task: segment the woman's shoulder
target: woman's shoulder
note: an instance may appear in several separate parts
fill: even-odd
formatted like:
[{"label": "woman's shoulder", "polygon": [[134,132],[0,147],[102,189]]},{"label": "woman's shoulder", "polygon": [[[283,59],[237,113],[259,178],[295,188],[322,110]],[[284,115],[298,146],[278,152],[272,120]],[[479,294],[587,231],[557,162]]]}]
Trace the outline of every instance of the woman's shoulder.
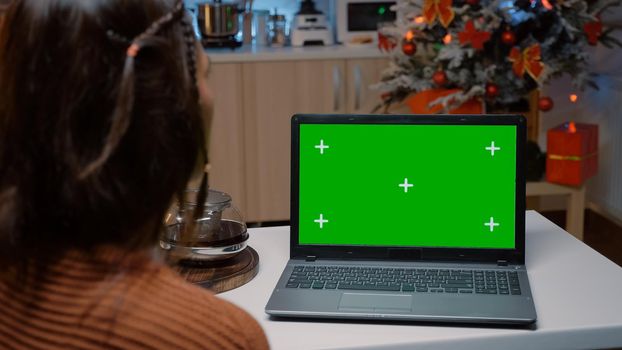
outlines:
[{"label": "woman's shoulder", "polygon": [[37,288],[25,288],[11,278],[0,278],[0,324],[9,324],[8,333],[0,334],[0,344],[17,344],[11,347],[22,348],[22,344],[29,344],[26,348],[44,349],[69,347],[78,349],[113,348],[168,349],[268,349],[268,344],[265,335],[259,325],[249,314],[232,304],[217,297],[207,290],[189,283],[168,267],[143,254],[121,255],[114,249],[103,248],[89,253],[74,251],[70,252],[61,260],[49,265],[43,278],[37,281]]},{"label": "woman's shoulder", "polygon": [[133,324],[140,323],[151,323],[150,331],[160,337],[176,340],[175,347],[207,349],[211,348],[226,349],[230,348],[243,349],[264,349],[268,347],[266,338],[259,324],[246,312],[234,305],[217,297],[207,290],[189,283],[169,268],[162,265],[144,274],[128,284],[128,289],[119,318],[124,319]]}]

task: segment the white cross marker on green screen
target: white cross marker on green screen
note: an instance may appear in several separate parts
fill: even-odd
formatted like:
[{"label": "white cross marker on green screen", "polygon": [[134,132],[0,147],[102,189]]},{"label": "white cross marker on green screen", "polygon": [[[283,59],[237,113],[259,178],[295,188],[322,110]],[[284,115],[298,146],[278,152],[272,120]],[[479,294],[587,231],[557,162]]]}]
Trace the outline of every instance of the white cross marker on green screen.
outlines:
[{"label": "white cross marker on green screen", "polygon": [[323,228],[323,224],[328,222],[328,220],[326,220],[323,218],[323,214],[320,214],[320,215],[319,219],[314,220],[314,222],[319,223],[319,228],[321,229]]},{"label": "white cross marker on green screen", "polygon": [[495,144],[493,140],[490,147],[486,147],[485,149],[491,152],[491,156],[493,156],[494,158],[495,151],[501,150],[501,148],[499,147],[495,147]]},{"label": "white cross marker on green screen", "polygon": [[320,149],[320,154],[322,154],[324,153],[324,149],[326,149],[331,148],[327,145],[324,145],[324,143],[323,139],[321,139],[320,144],[315,146],[316,149]]},{"label": "white cross marker on green screen", "polygon": [[485,226],[489,226],[490,228],[490,232],[492,232],[494,231],[494,227],[500,225],[499,223],[495,223],[493,217],[490,217],[490,221],[486,223],[484,223]]},{"label": "white cross marker on green screen", "polygon": [[397,186],[405,188],[404,189],[404,192],[407,193],[409,188],[414,186],[413,184],[409,184],[407,178],[405,178],[403,184],[400,184]]}]

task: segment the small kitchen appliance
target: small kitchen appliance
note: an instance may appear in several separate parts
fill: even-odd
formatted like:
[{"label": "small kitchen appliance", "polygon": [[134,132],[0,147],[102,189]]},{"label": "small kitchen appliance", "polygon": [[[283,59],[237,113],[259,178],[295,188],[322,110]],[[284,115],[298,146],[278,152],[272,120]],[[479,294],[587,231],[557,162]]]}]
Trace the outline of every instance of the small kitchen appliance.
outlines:
[{"label": "small kitchen appliance", "polygon": [[226,47],[235,48],[241,46],[242,43],[236,39],[239,29],[239,18],[241,11],[237,3],[225,3],[220,0],[215,0],[211,3],[201,3],[197,4],[197,24],[201,37],[201,41],[204,47]]},{"label": "small kitchen appliance", "polygon": [[326,16],[315,8],[315,4],[313,0],[303,0],[301,3],[300,9],[295,16],[292,24],[291,37],[291,45],[294,46],[321,45],[330,45],[334,44],[332,31],[327,21]]},{"label": "small kitchen appliance", "polygon": [[330,0],[329,15],[335,23],[336,41],[345,45],[376,45],[378,38],[377,29],[382,23],[393,22],[396,20],[396,12],[390,9],[392,6],[396,5],[396,1],[376,0]]}]

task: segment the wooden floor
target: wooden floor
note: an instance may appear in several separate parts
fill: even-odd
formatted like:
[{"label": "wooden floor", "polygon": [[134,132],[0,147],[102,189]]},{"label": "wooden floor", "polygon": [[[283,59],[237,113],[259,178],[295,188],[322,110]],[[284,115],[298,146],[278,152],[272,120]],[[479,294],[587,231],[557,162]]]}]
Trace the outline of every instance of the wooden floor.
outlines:
[{"label": "wooden floor", "polygon": [[[595,250],[622,267],[622,228],[604,217],[593,211],[588,209],[585,213],[584,242]],[[541,214],[561,227],[565,227],[565,221],[566,211],[553,211],[551,212],[544,212]]]}]

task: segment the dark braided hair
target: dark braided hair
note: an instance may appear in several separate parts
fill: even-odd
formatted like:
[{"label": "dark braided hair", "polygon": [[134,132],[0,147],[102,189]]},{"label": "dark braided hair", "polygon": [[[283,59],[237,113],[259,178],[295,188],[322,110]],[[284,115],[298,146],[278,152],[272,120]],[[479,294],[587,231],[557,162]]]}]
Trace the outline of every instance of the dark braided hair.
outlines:
[{"label": "dark braided hair", "polygon": [[[134,71],[135,59],[142,48],[148,45],[148,39],[155,35],[167,26],[172,24],[176,20],[180,20],[183,30],[187,67],[191,86],[196,86],[196,40],[190,20],[185,12],[183,0],[178,0],[172,10],[155,21],[142,33],[130,42],[127,52],[120,91],[117,102],[117,109],[114,114],[113,121],[106,143],[99,157],[81,171],[79,177],[84,178],[100,167],[105,162],[116,147],[127,129],[131,112],[132,100],[134,85]],[[208,181],[206,172],[204,170],[197,199],[198,204],[193,217],[198,218],[202,213],[207,194]],[[124,36],[109,30],[107,34],[113,39],[127,41]],[[205,165],[208,161],[206,149],[202,146],[200,151]],[[178,201],[183,202],[183,191],[177,193]],[[198,92],[193,88],[193,97],[198,99]]]},{"label": "dark braided hair", "polygon": [[[98,157],[82,169],[79,173],[78,178],[83,179],[90,175],[102,166],[108,159],[112,153],[117,147],[121,139],[125,134],[129,125],[134,101],[134,82],[135,76],[134,72],[135,58],[142,48],[149,45],[149,38],[155,35],[176,19],[181,18],[184,10],[183,0],[177,0],[174,9],[162,16],[151,24],[145,31],[132,40],[127,50],[126,57],[121,82],[111,126],[103,149]],[[191,80],[196,85],[195,73],[196,69],[194,59],[188,59],[188,64]],[[124,38],[124,37],[109,30],[106,33],[114,38]],[[194,56],[194,50],[186,49],[192,53],[186,56]]]},{"label": "dark braided hair", "polygon": [[[187,64],[192,85],[197,87],[196,74],[196,57],[195,50],[197,43],[192,25],[188,16],[187,15],[182,17],[181,21],[184,29],[184,35],[186,47]],[[197,197],[197,206],[194,213],[194,218],[197,219],[202,214],[208,193],[208,176],[206,171],[203,171],[200,187]],[[203,164],[208,165],[208,153],[206,148],[202,147],[200,151],[203,159]],[[183,201],[183,193],[179,192],[178,195],[178,200],[181,204]],[[198,93],[195,89],[196,97],[198,99]],[[192,230],[194,227],[190,227]]]},{"label": "dark braided hair", "polygon": [[193,28],[189,17],[186,15],[181,18],[181,22],[183,27],[187,56],[186,54],[187,63],[189,74],[192,80],[192,85],[195,86],[197,85],[196,78],[196,57],[195,50],[197,42],[195,37]]},{"label": "dark braided hair", "polygon": [[[204,127],[200,111],[196,81],[196,43],[182,0],[14,0],[9,7],[0,35],[0,184],[0,275],[4,266],[30,259],[56,258],[69,248],[90,249],[103,244],[111,244],[132,249],[154,245],[158,238],[162,218],[174,197],[185,189],[191,175],[206,158]],[[207,179],[204,174],[201,192],[205,199]]]},{"label": "dark braided hair", "polygon": [[[131,76],[134,60],[141,48],[143,40],[158,33],[163,27],[169,24],[178,17],[181,17],[181,23],[183,28],[184,40],[186,47],[186,59],[191,85],[196,87],[196,40],[191,22],[187,15],[183,16],[184,10],[183,1],[178,1],[173,10],[160,18],[156,21],[144,32],[131,41],[120,35],[112,31],[108,31],[108,35],[112,39],[126,42],[130,41],[123,77],[127,85],[122,83],[121,98],[124,94],[132,94],[128,90],[132,88],[131,81],[128,77]],[[83,176],[87,175],[102,164],[109,155],[115,145],[119,141],[113,136],[122,134],[127,122],[126,120],[120,118],[116,120],[118,125],[113,124],[110,135],[110,139],[99,158],[88,166],[81,174]],[[198,194],[197,199],[198,204],[194,213],[196,219],[202,214],[205,201],[207,194],[207,173],[203,172]],[[205,165],[208,163],[206,147],[202,147],[200,151]],[[183,191],[177,192],[177,200],[183,203]],[[119,115],[129,115],[128,111],[120,111]],[[123,101],[119,101],[118,106],[128,105]],[[198,98],[198,92],[195,91],[194,98]],[[189,230],[194,229],[191,223]],[[115,125],[120,130],[114,130]],[[127,89],[124,93],[123,87]]]}]

